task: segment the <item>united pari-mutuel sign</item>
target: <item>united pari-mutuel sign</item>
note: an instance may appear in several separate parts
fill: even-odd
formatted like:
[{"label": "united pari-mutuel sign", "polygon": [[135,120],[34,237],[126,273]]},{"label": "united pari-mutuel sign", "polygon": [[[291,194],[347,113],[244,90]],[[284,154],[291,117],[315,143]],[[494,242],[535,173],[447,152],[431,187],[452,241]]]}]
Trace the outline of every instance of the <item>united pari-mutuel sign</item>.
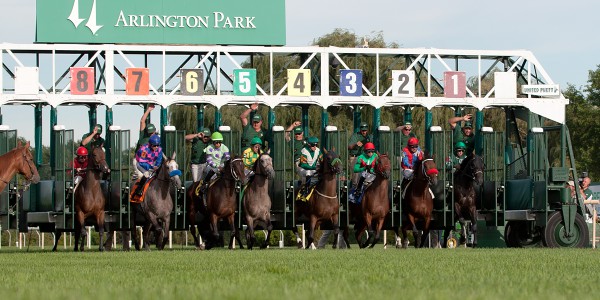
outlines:
[{"label": "united pari-mutuel sign", "polygon": [[51,0],[37,0],[36,33],[36,42],[43,43],[118,43],[167,44],[216,44],[239,45],[285,45],[285,0]]}]

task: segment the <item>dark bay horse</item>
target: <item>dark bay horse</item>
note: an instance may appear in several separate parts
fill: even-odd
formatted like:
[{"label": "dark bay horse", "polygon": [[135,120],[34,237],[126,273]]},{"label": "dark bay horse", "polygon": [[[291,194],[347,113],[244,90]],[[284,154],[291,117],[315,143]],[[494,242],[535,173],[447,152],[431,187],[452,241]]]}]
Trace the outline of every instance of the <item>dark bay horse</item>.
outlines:
[{"label": "dark bay horse", "polygon": [[271,200],[269,193],[269,180],[275,176],[272,159],[268,153],[261,153],[259,157],[255,162],[253,167],[254,175],[246,187],[243,198],[243,203],[247,227],[246,232],[246,237],[248,249],[252,250],[254,244],[256,240],[254,233],[254,229],[258,221],[263,222],[267,231],[267,235],[264,242],[260,248],[262,249],[266,248],[273,228],[270,218]]},{"label": "dark bay horse", "polygon": [[29,150],[30,146],[29,141],[24,145],[19,141],[16,148],[0,156],[0,191],[4,190],[16,173],[18,173],[24,176],[26,180],[26,187],[31,183],[37,184],[40,180],[40,176],[33,160],[33,156]]},{"label": "dark bay horse", "polygon": [[[110,172],[105,156],[105,153],[102,147],[94,147],[88,155],[88,165],[85,177],[79,184],[74,191],[75,212],[75,240],[74,251],[84,251],[85,238],[87,235],[85,228],[85,222],[87,218],[92,217],[99,230],[100,241],[99,242],[99,250],[104,251],[103,237],[104,233],[105,205],[106,201],[100,184],[103,174]],[[56,251],[61,234],[59,230],[55,235],[55,241],[52,251]],[[80,237],[81,239],[81,244],[78,250]]]},{"label": "dark bay horse", "polygon": [[[171,158],[164,156],[162,163],[156,172],[145,193],[144,201],[140,203],[131,203],[131,235],[137,251],[140,250],[139,245],[136,227],[138,225],[142,225],[143,231],[144,250],[149,250],[150,230],[154,229],[157,249],[163,250],[168,237],[170,222],[170,216],[173,209],[173,200],[171,194],[171,186],[174,184],[177,188],[181,188],[181,180],[179,176],[178,163],[175,161],[176,155],[174,152]],[[143,224],[137,224],[137,215],[141,215],[144,220]]]},{"label": "dark bay horse", "polygon": [[[353,214],[356,220],[355,231],[355,236],[360,248],[364,248],[369,246],[369,242],[373,239],[369,247],[373,248],[380,240],[380,233],[386,217],[390,210],[390,205],[388,196],[389,188],[389,179],[391,175],[391,162],[387,154],[379,155],[375,165],[375,178],[371,184],[365,189],[362,199],[361,206],[355,205],[358,209],[353,209]],[[361,245],[362,236],[366,228],[367,229],[369,238]],[[349,243],[347,240],[347,229],[344,229],[344,237],[348,245]]]},{"label": "dark bay horse", "polygon": [[[455,215],[457,219],[461,224],[462,232],[460,240],[460,244],[466,243],[467,228],[465,219],[471,220],[471,229],[473,236],[473,247],[477,247],[477,218],[476,197],[475,184],[480,186],[483,182],[484,163],[482,157],[474,154],[471,154],[462,161],[459,168],[454,174],[454,205]],[[445,234],[444,245],[447,245],[447,241],[450,229],[446,227]]]},{"label": "dark bay horse", "polygon": [[[426,155],[424,159],[414,164],[414,176],[412,181],[407,187],[402,203],[402,210],[406,217],[403,221],[402,228],[402,233],[403,237],[402,244],[403,249],[408,247],[408,241],[407,230],[410,226],[413,232],[413,236],[415,240],[415,247],[423,247],[426,239],[422,238],[428,236],[433,206],[433,197],[430,191],[429,187],[436,184],[438,172],[433,158]],[[422,230],[422,234],[417,228],[417,221],[423,222]]]},{"label": "dark bay horse", "polygon": [[[313,242],[315,229],[320,222],[325,221],[331,221],[334,228],[334,243],[333,247],[336,248],[338,239],[339,231],[338,216],[339,218],[339,202],[337,190],[337,176],[342,170],[342,163],[335,151],[333,150],[328,151],[324,148],[323,153],[323,161],[317,171],[315,176],[319,176],[319,182],[316,184],[315,189],[308,201],[295,200],[295,214],[296,220],[303,215],[308,216],[310,224],[309,227],[309,234],[306,248],[314,248]],[[298,243],[298,247],[302,248],[302,241],[299,236],[296,226],[292,228]]]},{"label": "dark bay horse", "polygon": [[[206,246],[207,250],[217,243],[219,237],[219,233],[217,224],[220,219],[226,219],[230,225],[231,231],[231,237],[229,245],[229,249],[233,249],[233,239],[235,238],[241,248],[243,248],[237,227],[235,225],[235,213],[238,206],[238,193],[236,190],[236,183],[241,183],[246,181],[246,176],[244,172],[244,166],[241,157],[235,156],[225,162],[219,178],[207,189],[206,196],[206,201],[204,202],[201,195],[197,196],[195,191],[200,181],[193,184],[188,191],[188,210],[192,201],[195,205],[199,207],[198,211],[208,217],[209,224],[212,234],[212,238]],[[197,238],[194,227],[190,225],[190,230],[195,240],[197,247],[201,247]],[[195,220],[195,216],[196,210],[192,216],[188,215],[191,225]]]}]

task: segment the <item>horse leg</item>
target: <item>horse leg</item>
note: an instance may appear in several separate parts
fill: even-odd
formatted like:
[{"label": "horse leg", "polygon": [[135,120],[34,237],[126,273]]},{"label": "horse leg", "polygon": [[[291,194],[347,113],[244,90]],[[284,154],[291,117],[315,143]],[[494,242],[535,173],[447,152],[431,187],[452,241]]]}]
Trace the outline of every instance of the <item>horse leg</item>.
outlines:
[{"label": "horse leg", "polygon": [[412,225],[413,237],[415,241],[415,248],[419,248],[419,247],[421,244],[421,240],[422,236],[420,231],[417,228],[415,219],[413,215],[409,214],[408,217],[410,226],[411,225]]},{"label": "horse leg", "polygon": [[368,237],[364,244],[363,243],[362,248],[368,247],[370,242],[374,237],[374,232],[372,226],[372,216],[370,213],[366,213],[363,217],[365,222],[365,226],[368,233]]},{"label": "horse leg", "polygon": [[350,248],[349,235],[349,228],[346,226],[343,231],[343,237],[345,244],[346,242],[346,246],[349,250],[351,247]]},{"label": "horse leg", "polygon": [[199,239],[196,234],[197,234],[196,226],[197,225],[192,223],[190,226],[189,230],[194,240],[194,245],[195,245],[197,250],[200,250],[200,244]]},{"label": "horse leg", "polygon": [[267,218],[265,222],[267,231],[267,235],[264,242],[261,246],[260,248],[263,249],[267,248],[268,244],[270,240],[270,236],[272,232],[273,228],[273,226],[272,224],[269,216],[267,216]]},{"label": "horse leg", "polygon": [[293,226],[292,228],[292,232],[294,233],[296,238],[298,250],[302,248],[302,240],[299,235],[298,231],[297,226]]},{"label": "horse leg", "polygon": [[79,249],[82,253],[84,250],[85,242],[87,238],[87,232],[85,226],[82,224],[80,228],[80,233],[81,231],[80,238],[80,249]]},{"label": "horse leg", "polygon": [[422,248],[425,244],[425,242],[430,240],[429,235],[430,229],[429,229],[431,218],[429,215],[428,217],[426,217],[424,228],[422,232],[422,234],[421,245],[418,247]]},{"label": "horse leg", "polygon": [[461,226],[461,236],[459,241],[459,245],[466,244],[466,226],[465,228],[466,223],[463,215],[462,214],[462,208],[459,202],[455,203],[455,213],[459,222]]},{"label": "horse leg", "polygon": [[230,240],[229,249],[233,249],[233,239],[235,238],[239,245],[240,249],[244,249],[240,236],[240,234],[235,225],[235,216],[236,215],[232,214],[228,217],[228,222],[229,222],[232,234],[232,236]]},{"label": "horse leg", "polygon": [[336,213],[333,217],[332,215],[332,221],[334,229],[334,234],[333,249],[336,249],[338,245],[339,239],[339,231],[338,216]]},{"label": "horse leg", "polygon": [[403,249],[407,249],[409,243],[408,238],[408,227],[412,224],[408,223],[405,223],[401,228],[403,238],[402,239],[402,247]]},{"label": "horse leg", "polygon": [[104,233],[104,225],[105,227],[104,218],[104,211],[105,210],[101,209],[101,212],[97,214],[96,218],[99,231],[99,251],[102,252],[104,251],[104,245],[103,241]]},{"label": "horse leg", "polygon": [[450,237],[451,226],[445,226],[444,229],[444,238],[442,248],[447,248],[448,241]]},{"label": "horse leg", "polygon": [[473,239],[472,246],[473,248],[477,247],[477,211],[475,206],[474,205],[471,209],[471,232],[472,230],[471,234],[473,234]]},{"label": "horse leg", "polygon": [[62,231],[55,231],[55,235],[54,244],[52,251],[55,252],[57,251],[57,248],[59,240],[61,236]]},{"label": "horse leg", "polygon": [[[146,222],[142,227],[143,246],[143,250],[148,251],[150,251],[150,235],[152,227],[152,225],[150,222]],[[156,235],[155,238],[157,238]]]},{"label": "horse leg", "polygon": [[161,246],[160,250],[164,250],[165,247],[169,240],[169,234],[168,236],[169,231],[170,217],[168,214],[167,217],[163,220],[163,224],[162,228],[163,232],[162,246]]},{"label": "horse leg", "polygon": [[377,223],[377,227],[376,227],[374,239],[370,247],[371,248],[372,248],[379,242],[380,238],[381,229],[382,229],[384,221],[384,218],[380,218]]},{"label": "horse leg", "polygon": [[309,236],[308,234],[306,249],[313,248],[313,249],[317,248],[314,246],[314,233],[316,226],[317,222],[317,218],[315,216],[311,216],[310,219]]},{"label": "horse leg", "polygon": [[[86,234],[84,225],[85,217],[83,213],[84,212],[79,211],[78,213],[77,211],[75,218],[76,218],[75,223],[75,240],[74,251],[84,251],[84,241],[87,234]],[[81,245],[80,249],[78,249],[80,238],[81,240]]]},{"label": "horse leg", "polygon": [[254,224],[253,220],[254,219],[249,216],[246,217],[247,228],[245,234],[247,242],[247,246],[249,250],[252,250],[253,247],[255,242],[254,228]]}]

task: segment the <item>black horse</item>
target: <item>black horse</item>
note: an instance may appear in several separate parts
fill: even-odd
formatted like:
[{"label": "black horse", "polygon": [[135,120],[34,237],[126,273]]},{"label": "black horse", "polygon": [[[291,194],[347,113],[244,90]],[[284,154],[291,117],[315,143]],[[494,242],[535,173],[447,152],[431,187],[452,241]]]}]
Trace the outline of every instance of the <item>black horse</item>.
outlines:
[{"label": "black horse", "polygon": [[[482,157],[474,154],[471,154],[462,161],[459,168],[454,175],[454,208],[456,218],[461,225],[462,231],[460,241],[460,245],[466,242],[467,229],[465,219],[471,220],[471,231],[474,236],[472,246],[476,248],[477,242],[477,216],[476,199],[475,184],[479,186],[483,183],[483,177],[484,165]],[[444,245],[447,245],[448,236],[452,226],[446,228],[445,233]]]}]

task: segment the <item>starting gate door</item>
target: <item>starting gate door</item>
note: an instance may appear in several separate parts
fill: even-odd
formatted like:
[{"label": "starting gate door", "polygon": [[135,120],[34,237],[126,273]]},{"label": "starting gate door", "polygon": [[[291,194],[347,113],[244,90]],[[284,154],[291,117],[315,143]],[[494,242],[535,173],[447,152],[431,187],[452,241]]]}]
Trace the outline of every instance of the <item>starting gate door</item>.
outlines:
[{"label": "starting gate door", "polygon": [[173,211],[171,215],[171,219],[170,230],[187,230],[186,224],[187,220],[186,191],[184,184],[184,175],[187,174],[187,155],[185,137],[185,130],[178,130],[173,126],[165,126],[163,132],[163,146],[164,144],[163,153],[170,158],[176,152],[176,161],[182,174],[181,179],[182,183],[182,187],[175,191],[171,194],[173,201]]},{"label": "starting gate door", "polygon": [[[347,174],[351,174],[352,170],[348,169],[347,163],[343,165],[343,171],[337,178],[337,191],[338,202],[340,203],[338,224],[342,228],[347,227],[350,223],[350,211],[348,208],[347,186],[344,184]],[[347,142],[342,133],[338,131],[336,126],[326,126],[325,131],[326,136],[322,139],[323,141],[321,149],[323,150],[334,151],[338,154],[339,158],[342,162],[347,162],[347,147],[343,147]]]},{"label": "starting gate door", "polygon": [[377,148],[380,154],[388,154],[392,165],[391,176],[389,180],[388,192],[388,196],[390,204],[390,212],[387,216],[384,224],[384,228],[393,228],[400,225],[400,202],[394,201],[395,197],[395,184],[399,179],[398,175],[400,166],[394,152],[395,150],[395,142],[399,142],[399,135],[395,134],[396,132],[392,133],[388,126],[379,126],[379,144]]},{"label": "starting gate door", "polygon": [[432,143],[431,144],[430,154],[433,156],[436,166],[439,171],[437,185],[430,187],[434,195],[434,208],[433,212],[434,226],[440,228],[454,225],[453,179],[452,166],[450,159],[453,154],[454,143],[453,138],[452,131],[442,131],[441,126],[432,126],[430,129]]},{"label": "starting gate door", "polygon": [[[18,211],[19,209],[17,201],[16,193],[18,193],[17,188],[17,184],[15,178],[11,178],[5,189],[0,192],[0,230],[16,229],[18,220]],[[4,125],[0,125],[0,155],[5,154],[15,148],[17,144],[17,130],[10,130],[8,126]]]},{"label": "starting gate door", "polygon": [[130,222],[128,213],[130,208],[129,203],[130,175],[130,168],[132,159],[132,155],[130,147],[130,130],[121,130],[119,126],[110,126],[108,133],[109,147],[106,148],[110,171],[110,176],[109,191],[106,206],[106,214],[105,221],[111,223],[111,230],[125,229],[130,228],[129,223]]},{"label": "starting gate door", "polygon": [[504,197],[505,175],[506,174],[504,157],[505,151],[505,137],[504,132],[494,132],[493,128],[489,127],[483,127],[479,134],[482,134],[483,148],[482,156],[484,163],[484,182],[480,192],[478,205],[480,218],[485,218],[487,226],[504,226],[504,214],[503,212],[505,205]]},{"label": "starting gate door", "polygon": [[271,218],[274,228],[287,229],[294,227],[294,189],[296,188],[295,181],[295,163],[293,157],[293,149],[291,146],[292,142],[287,142],[286,138],[286,134],[282,126],[274,126],[272,130],[273,144],[270,154],[273,159],[273,165],[275,172],[275,177],[271,180],[269,189],[272,202],[271,211]]}]

